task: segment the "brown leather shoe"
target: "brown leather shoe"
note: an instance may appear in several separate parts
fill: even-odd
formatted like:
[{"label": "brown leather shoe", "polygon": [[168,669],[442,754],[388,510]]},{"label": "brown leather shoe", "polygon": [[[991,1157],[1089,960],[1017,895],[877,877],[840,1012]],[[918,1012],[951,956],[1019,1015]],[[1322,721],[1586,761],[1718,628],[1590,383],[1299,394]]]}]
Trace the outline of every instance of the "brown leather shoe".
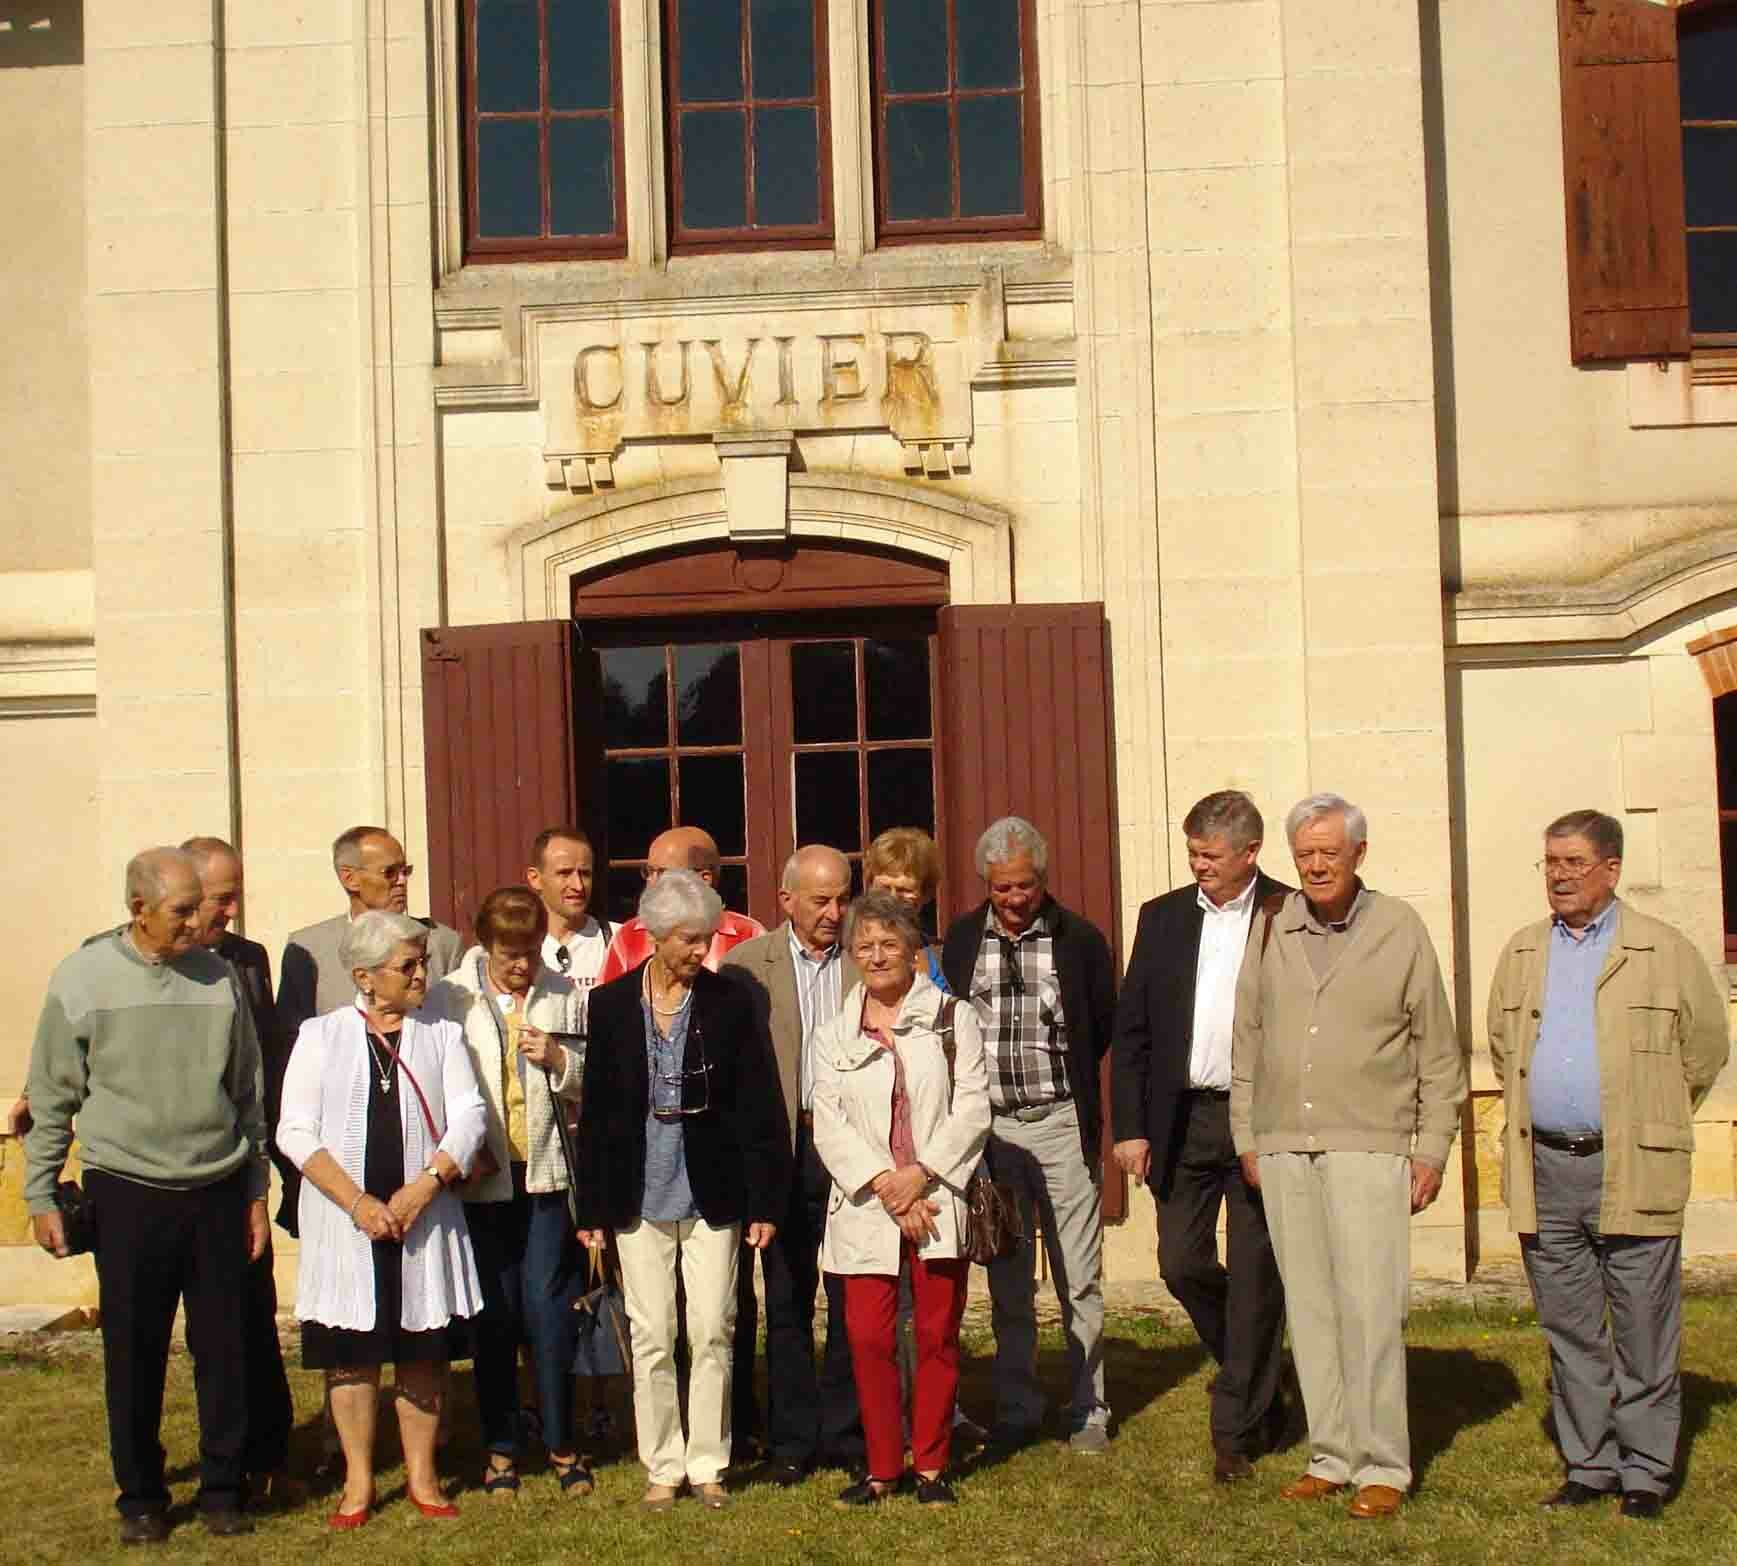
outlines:
[{"label": "brown leather shoe", "polygon": [[1300,1478],[1283,1487],[1279,1493],[1281,1499],[1310,1501],[1323,1499],[1343,1491],[1347,1486],[1343,1483],[1335,1483],[1306,1472]]},{"label": "brown leather shoe", "polygon": [[1397,1514],[1404,1498],[1403,1492],[1396,1488],[1383,1485],[1367,1485],[1359,1490],[1349,1509],[1351,1517],[1362,1519],[1391,1518]]},{"label": "brown leather shoe", "polygon": [[1213,1479],[1216,1483],[1225,1484],[1248,1480],[1254,1476],[1254,1468],[1248,1457],[1239,1452],[1223,1447],[1214,1447]]}]

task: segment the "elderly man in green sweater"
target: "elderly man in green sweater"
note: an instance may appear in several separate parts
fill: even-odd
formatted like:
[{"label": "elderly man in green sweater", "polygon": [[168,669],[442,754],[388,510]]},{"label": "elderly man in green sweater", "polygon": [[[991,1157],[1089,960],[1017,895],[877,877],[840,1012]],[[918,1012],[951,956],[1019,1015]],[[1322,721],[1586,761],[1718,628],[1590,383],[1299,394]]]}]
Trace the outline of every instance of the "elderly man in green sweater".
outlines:
[{"label": "elderly man in green sweater", "polygon": [[1319,1500],[1356,1486],[1349,1513],[1356,1518],[1392,1518],[1411,1484],[1403,1324],[1409,1289],[1409,1219],[1436,1199],[1468,1089],[1468,1076],[1430,936],[1409,903],[1369,890],[1357,875],[1368,849],[1364,812],[1335,794],[1317,794],[1291,809],[1286,827],[1301,886],[1251,934],[1239,979],[1233,1033],[1230,1127],[1248,1184],[1259,1188],[1284,1286],[1296,1367],[1308,1418],[1310,1455],[1306,1472],[1280,1493],[1288,1500]]},{"label": "elderly man in green sweater", "polygon": [[200,1509],[208,1531],[226,1536],[251,1530],[242,1510],[246,1420],[242,1300],[248,1264],[267,1244],[265,1135],[259,1043],[231,966],[199,943],[202,888],[193,859],[177,848],[156,848],[135,856],[125,872],[129,923],[73,953],[55,970],[38,1024],[27,1087],[33,1125],[26,1138],[26,1195],[37,1243],[56,1257],[68,1254],[66,1229],[55,1195],[76,1125],[88,1203],[94,1217],[110,1441],[123,1543],[155,1542],[166,1536],[168,1499],[159,1433],[170,1334],[178,1303],[184,1305],[200,1416]]}]

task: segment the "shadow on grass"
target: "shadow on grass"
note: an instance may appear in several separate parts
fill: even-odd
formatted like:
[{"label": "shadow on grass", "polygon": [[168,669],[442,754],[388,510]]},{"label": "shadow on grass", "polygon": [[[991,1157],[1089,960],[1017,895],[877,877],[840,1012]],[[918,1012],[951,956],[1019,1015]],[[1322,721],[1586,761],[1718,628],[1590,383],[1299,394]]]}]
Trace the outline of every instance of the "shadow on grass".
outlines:
[{"label": "shadow on grass", "polygon": [[1414,1489],[1420,1487],[1432,1462],[1450,1447],[1463,1431],[1492,1421],[1521,1400],[1521,1382],[1508,1364],[1465,1348],[1435,1348],[1413,1344],[1407,1350],[1409,1418]]}]

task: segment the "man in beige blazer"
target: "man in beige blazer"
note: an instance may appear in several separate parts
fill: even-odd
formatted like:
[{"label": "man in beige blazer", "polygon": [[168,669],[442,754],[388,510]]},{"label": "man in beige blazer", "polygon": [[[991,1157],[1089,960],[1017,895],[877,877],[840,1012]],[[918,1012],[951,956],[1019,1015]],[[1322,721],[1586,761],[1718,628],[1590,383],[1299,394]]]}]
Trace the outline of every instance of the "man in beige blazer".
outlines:
[{"label": "man in beige blazer", "polygon": [[[863,1460],[864,1446],[849,1348],[844,1330],[842,1288],[829,1276],[827,1339],[818,1378],[813,1353],[814,1300],[820,1279],[818,1264],[831,1178],[812,1145],[812,1039],[817,1028],[835,1016],[860,978],[855,965],[841,949],[840,934],[851,887],[851,868],[843,855],[831,847],[812,845],[798,849],[784,867],[779,897],[786,919],[778,927],[731,950],[720,973],[744,983],[771,1037],[794,1142],[795,1171],[789,1208],[771,1245],[760,1253],[764,1284],[769,1393],[770,1478],[780,1485],[796,1485],[813,1466],[855,1467]],[[751,1346],[747,1365],[736,1364],[736,1378],[752,1375]]]}]

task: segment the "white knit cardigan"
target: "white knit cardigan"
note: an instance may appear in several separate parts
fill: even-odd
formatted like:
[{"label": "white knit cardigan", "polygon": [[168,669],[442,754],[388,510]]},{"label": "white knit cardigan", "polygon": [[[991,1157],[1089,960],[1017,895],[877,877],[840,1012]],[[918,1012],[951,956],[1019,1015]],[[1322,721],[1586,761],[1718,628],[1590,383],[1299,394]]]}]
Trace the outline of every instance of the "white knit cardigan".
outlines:
[{"label": "white knit cardigan", "polygon": [[[299,1169],[322,1148],[361,1186],[365,1167],[370,1055],[362,1012],[348,1005],[303,1023],[284,1074],[277,1146]],[[466,1168],[483,1141],[486,1110],[458,1024],[420,1014],[406,1015],[398,1043],[402,1064],[415,1076],[442,1137],[433,1144],[416,1094],[400,1073],[398,1094],[406,1176],[414,1177],[439,1150]],[[363,1332],[375,1326],[373,1244],[340,1207],[304,1179],[299,1201],[300,1247],[296,1318]],[[429,1331],[482,1310],[482,1294],[462,1207],[449,1191],[436,1195],[402,1244],[402,1330]]]},{"label": "white knit cardigan", "polygon": [[[467,951],[456,968],[431,989],[424,1011],[459,1021],[488,1110],[486,1144],[498,1165],[493,1173],[474,1175],[456,1189],[461,1200],[468,1203],[511,1201],[513,1194],[503,1104],[503,1070],[518,1069],[518,1062],[503,1060],[504,1024],[485,977],[486,954],[480,944]],[[569,1183],[554,1121],[554,1102],[543,1071],[526,1066],[523,1073],[527,1147],[526,1190],[533,1193],[564,1191]],[[571,979],[545,967],[532,986],[525,1004],[526,1020],[544,1031],[583,1035],[585,1028],[584,997]],[[584,1063],[583,1048],[565,1047],[562,1071],[553,1080],[554,1095],[575,1102],[580,1098]]]}]

